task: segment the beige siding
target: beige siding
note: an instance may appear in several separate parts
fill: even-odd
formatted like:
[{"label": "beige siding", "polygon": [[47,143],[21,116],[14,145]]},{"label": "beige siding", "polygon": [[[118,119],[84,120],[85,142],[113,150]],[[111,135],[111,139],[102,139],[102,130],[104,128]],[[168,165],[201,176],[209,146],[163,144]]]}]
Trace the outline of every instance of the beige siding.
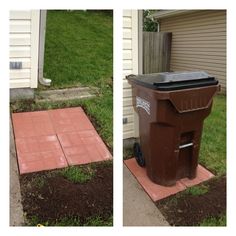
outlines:
[{"label": "beige siding", "polygon": [[138,11],[134,10],[124,10],[123,13],[123,117],[128,119],[128,123],[123,125],[123,138],[125,139],[137,136],[136,135],[135,130],[135,115],[132,104],[132,98],[131,87],[125,78],[126,75],[133,74],[138,74]]},{"label": "beige siding", "polygon": [[218,78],[222,87],[222,91],[226,91],[226,11],[222,10],[203,10],[161,19],[160,22],[160,30],[166,32],[172,32],[171,70],[175,71],[186,70],[205,70],[210,74]]},{"label": "beige siding", "polygon": [[26,87],[37,88],[38,59],[39,27],[39,10],[33,10],[31,11],[10,11],[9,32],[9,60],[12,61],[22,62],[22,69],[14,70],[10,70],[9,76],[10,78],[10,88],[21,88]]}]

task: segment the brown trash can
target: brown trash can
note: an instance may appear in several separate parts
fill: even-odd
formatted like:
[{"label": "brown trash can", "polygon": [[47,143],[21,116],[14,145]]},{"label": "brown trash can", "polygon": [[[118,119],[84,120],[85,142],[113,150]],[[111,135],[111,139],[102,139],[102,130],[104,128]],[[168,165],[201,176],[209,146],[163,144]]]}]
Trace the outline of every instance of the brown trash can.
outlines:
[{"label": "brown trash can", "polygon": [[186,177],[192,179],[196,177],[196,173],[203,125],[204,119],[210,114],[213,100],[213,97],[219,89],[218,81],[213,77],[202,71],[197,71],[193,72],[170,72],[140,75],[130,75],[126,77],[132,86],[133,100],[133,105],[139,116],[139,124],[140,146],[136,143],[134,148],[136,159],[142,167],[145,160],[146,169],[148,177],[154,182],[161,185],[168,186],[175,185],[176,181]]}]

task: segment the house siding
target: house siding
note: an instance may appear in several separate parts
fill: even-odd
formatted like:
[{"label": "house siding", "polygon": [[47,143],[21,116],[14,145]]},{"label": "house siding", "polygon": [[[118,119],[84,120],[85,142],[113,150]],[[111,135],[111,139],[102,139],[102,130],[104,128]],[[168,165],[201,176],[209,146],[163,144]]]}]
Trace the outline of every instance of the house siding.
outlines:
[{"label": "house siding", "polygon": [[182,14],[176,16],[160,19],[160,31],[167,32],[172,32],[172,41],[170,69],[173,71],[190,70],[204,70],[217,78],[220,82],[222,91],[226,91],[226,10],[200,10],[194,12]]},{"label": "house siding", "polygon": [[35,88],[37,87],[38,67],[38,54],[39,32],[39,16],[40,18],[39,10],[33,10],[31,11],[10,11],[10,17],[9,40],[9,60],[12,62],[16,61],[18,62],[22,62],[22,69],[18,69],[10,70],[9,76],[10,78],[10,88],[22,88],[26,87]]},{"label": "house siding", "polygon": [[134,127],[138,123],[134,121],[137,119],[137,115],[134,110],[132,104],[132,91],[130,85],[125,78],[126,75],[133,74],[138,74],[138,10],[124,10],[123,13],[123,117],[127,119],[127,123],[123,125],[123,138],[125,139],[135,137],[137,136],[138,129]]}]

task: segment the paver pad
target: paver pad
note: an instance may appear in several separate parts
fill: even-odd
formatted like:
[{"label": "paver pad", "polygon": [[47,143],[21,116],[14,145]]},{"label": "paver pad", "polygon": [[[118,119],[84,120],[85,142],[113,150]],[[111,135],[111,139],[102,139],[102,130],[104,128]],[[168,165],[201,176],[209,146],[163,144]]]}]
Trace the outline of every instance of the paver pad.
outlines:
[{"label": "paver pad", "polygon": [[17,154],[20,174],[61,168],[71,165],[75,165],[107,160],[112,158],[112,157],[106,146],[98,134],[90,121],[84,112],[82,108],[78,107],[73,108],[68,108],[33,112],[13,113],[12,118]]}]

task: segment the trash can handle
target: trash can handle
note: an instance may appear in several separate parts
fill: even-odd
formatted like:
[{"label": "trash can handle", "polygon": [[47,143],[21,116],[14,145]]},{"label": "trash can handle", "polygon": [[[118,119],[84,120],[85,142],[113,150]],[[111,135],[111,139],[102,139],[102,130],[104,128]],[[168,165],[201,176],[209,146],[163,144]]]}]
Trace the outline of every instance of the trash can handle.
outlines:
[{"label": "trash can handle", "polygon": [[209,87],[202,88],[188,89],[190,90],[184,92],[180,90],[178,91],[173,91],[169,93],[169,99],[172,104],[179,113],[183,113],[188,112],[205,109],[209,107],[211,105],[213,97],[218,90],[219,88],[216,86],[211,86]]},{"label": "trash can handle", "polygon": [[188,147],[193,146],[193,145],[192,141],[191,143],[184,144],[179,146],[179,149],[182,149]]}]

